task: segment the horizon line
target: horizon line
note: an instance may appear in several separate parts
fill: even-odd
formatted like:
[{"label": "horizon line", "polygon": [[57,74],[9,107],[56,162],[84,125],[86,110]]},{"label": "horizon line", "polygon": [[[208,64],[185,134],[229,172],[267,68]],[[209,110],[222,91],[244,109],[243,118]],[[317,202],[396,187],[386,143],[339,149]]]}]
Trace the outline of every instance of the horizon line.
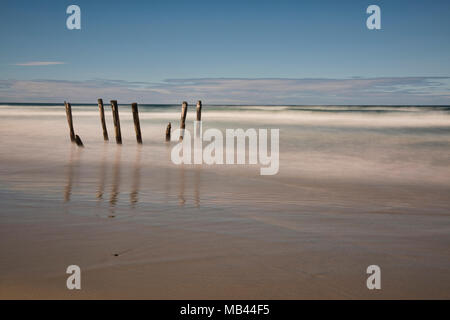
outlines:
[{"label": "horizon line", "polygon": [[[202,106],[281,106],[279,107],[288,106],[360,106],[365,107],[386,106],[411,107],[418,106],[418,107],[422,106],[427,107],[427,106],[434,107],[440,106],[445,107],[450,107],[450,104],[231,104],[213,103],[205,104],[202,99]],[[64,105],[64,101],[60,102],[1,102],[0,100],[0,105],[9,104],[42,104],[57,105],[61,104]],[[133,101],[133,102],[117,103],[119,104],[126,105],[134,103],[138,103],[138,105],[166,105],[168,106],[181,105],[183,101],[176,103],[141,103]],[[66,101],[73,105],[84,105],[88,106],[93,105],[97,105],[97,102],[93,103],[89,102],[74,102]]]}]

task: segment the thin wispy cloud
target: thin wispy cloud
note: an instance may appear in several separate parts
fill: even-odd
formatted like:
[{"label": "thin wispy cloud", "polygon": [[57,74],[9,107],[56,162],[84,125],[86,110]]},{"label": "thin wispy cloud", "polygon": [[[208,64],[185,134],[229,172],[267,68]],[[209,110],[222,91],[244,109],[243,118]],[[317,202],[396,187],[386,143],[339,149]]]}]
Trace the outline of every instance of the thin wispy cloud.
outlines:
[{"label": "thin wispy cloud", "polygon": [[169,79],[159,82],[137,82],[121,80],[101,79],[95,79],[83,81],[55,80],[42,79],[36,80],[0,80],[0,101],[9,102],[57,102],[68,100],[75,102],[95,102],[98,98],[102,98],[106,101],[116,99],[123,102],[156,103],[177,103],[184,100],[189,101],[196,101],[200,99],[205,103],[218,104],[276,104],[280,105],[293,104],[329,104],[369,104],[408,104],[412,105],[429,104],[448,104],[450,100],[450,77],[444,77],[393,77],[336,79],[316,78],[291,79],[283,78],[212,78],[190,79]]},{"label": "thin wispy cloud", "polygon": [[65,64],[65,62],[55,61],[29,61],[31,62],[16,63],[15,66],[43,66],[56,65],[60,65]]}]

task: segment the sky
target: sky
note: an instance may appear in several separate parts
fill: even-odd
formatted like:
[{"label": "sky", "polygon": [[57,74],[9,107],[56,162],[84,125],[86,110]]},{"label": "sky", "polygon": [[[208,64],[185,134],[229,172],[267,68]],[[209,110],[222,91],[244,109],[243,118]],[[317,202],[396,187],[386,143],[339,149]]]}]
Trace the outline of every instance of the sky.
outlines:
[{"label": "sky", "polygon": [[[269,1],[262,0],[190,1],[122,1],[46,0],[40,1],[2,0],[0,4],[0,102],[60,102],[66,100],[75,102],[94,103],[99,98],[142,103],[172,103],[201,100],[209,104],[450,104],[450,0],[399,0],[379,1],[375,0]],[[369,30],[366,26],[367,6],[377,4],[381,10],[381,30]],[[81,30],[70,30],[66,27],[67,7],[74,4],[81,8]]]}]

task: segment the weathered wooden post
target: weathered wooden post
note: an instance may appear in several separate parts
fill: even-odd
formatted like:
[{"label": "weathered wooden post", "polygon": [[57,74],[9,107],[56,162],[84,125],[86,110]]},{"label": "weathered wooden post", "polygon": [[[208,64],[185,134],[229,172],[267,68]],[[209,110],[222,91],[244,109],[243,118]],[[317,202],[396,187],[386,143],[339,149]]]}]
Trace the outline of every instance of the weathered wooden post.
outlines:
[{"label": "weathered wooden post", "polygon": [[73,126],[72,113],[71,108],[71,104],[65,101],[64,103],[65,103],[66,114],[70,131],[70,138],[72,142],[75,142],[75,135]]},{"label": "weathered wooden post", "polygon": [[164,141],[169,142],[170,142],[171,138],[171,123],[169,122],[168,126],[167,124],[166,133],[166,140]]},{"label": "weathered wooden post", "polygon": [[100,115],[101,122],[102,126],[103,132],[104,141],[108,141],[109,140],[108,135],[105,119],[104,111],[103,100],[102,99],[98,99],[98,104]]},{"label": "weathered wooden post", "polygon": [[[194,144],[198,145],[197,146],[201,144],[195,144],[202,140],[201,117],[202,104],[201,100],[198,100],[196,108],[196,121],[194,122],[195,126],[195,132],[194,136],[196,140],[196,141]],[[194,158],[199,156],[198,155],[200,152],[200,159],[201,157],[201,152],[203,152],[199,149],[197,149],[194,151],[196,155],[195,154]]]},{"label": "weathered wooden post", "polygon": [[111,104],[113,119],[115,129],[116,143],[118,144],[122,144],[122,139],[121,135],[120,122],[118,109],[117,100],[111,100]]},{"label": "weathered wooden post", "polygon": [[197,103],[196,112],[197,110],[197,119],[195,120],[200,121],[201,121],[201,114],[202,106],[202,102],[199,100]]},{"label": "weathered wooden post", "polygon": [[142,144],[142,140],[141,133],[140,125],[138,111],[138,107],[137,103],[132,103],[132,110],[134,123],[136,135],[137,143]]},{"label": "weathered wooden post", "polygon": [[183,140],[185,127],[185,123],[187,112],[188,104],[185,100],[182,104],[182,110],[181,114],[180,129],[181,129],[180,136],[179,140]]},{"label": "weathered wooden post", "polygon": [[81,147],[85,147],[84,146],[81,139],[77,134],[75,137],[75,144],[76,142],[77,146]]}]

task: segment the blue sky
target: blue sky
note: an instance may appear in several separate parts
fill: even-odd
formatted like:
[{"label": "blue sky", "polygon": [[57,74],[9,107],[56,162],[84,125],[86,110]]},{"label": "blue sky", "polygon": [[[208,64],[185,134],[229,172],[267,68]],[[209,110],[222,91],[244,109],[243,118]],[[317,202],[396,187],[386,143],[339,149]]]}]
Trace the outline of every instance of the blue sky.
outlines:
[{"label": "blue sky", "polygon": [[[0,101],[58,102],[64,100],[79,102],[95,102],[97,97],[145,103],[177,103],[181,100],[202,100],[206,103],[287,104],[450,104],[450,0],[423,1],[413,0],[372,1],[263,1],[194,1],[25,1],[2,1],[0,13]],[[381,30],[367,30],[366,25],[366,7],[375,3],[381,7]],[[66,9],[71,3],[81,7],[81,30],[67,30],[66,25]]]}]

